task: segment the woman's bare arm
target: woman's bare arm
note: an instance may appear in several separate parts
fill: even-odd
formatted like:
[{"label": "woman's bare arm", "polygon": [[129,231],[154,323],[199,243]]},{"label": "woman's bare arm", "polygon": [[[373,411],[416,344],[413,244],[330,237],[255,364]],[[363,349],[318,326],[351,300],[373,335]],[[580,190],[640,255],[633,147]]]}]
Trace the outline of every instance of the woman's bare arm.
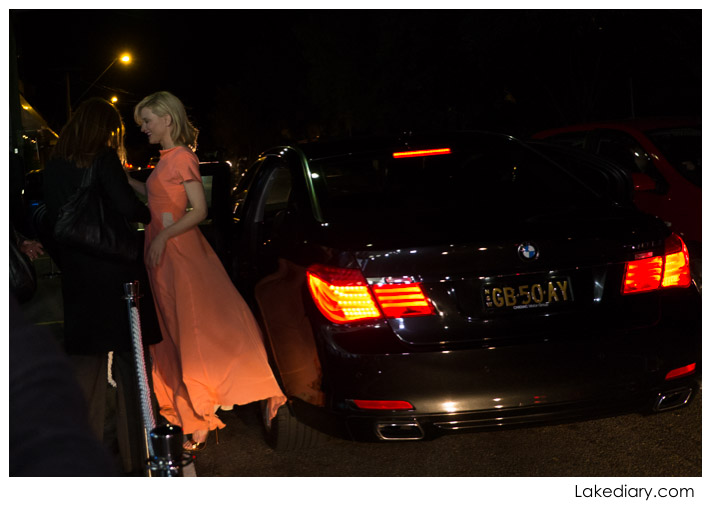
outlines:
[{"label": "woman's bare arm", "polygon": [[133,178],[129,175],[126,173],[127,178],[130,185],[135,191],[143,195],[143,196],[147,196],[147,193],[146,184]]},{"label": "woman's bare arm", "polygon": [[186,213],[182,218],[160,231],[152,241],[149,248],[146,260],[149,266],[157,266],[160,262],[168,239],[179,235],[196,226],[206,218],[208,211],[204,190],[201,181],[187,181],[183,183],[187,196],[192,207],[191,211]]}]

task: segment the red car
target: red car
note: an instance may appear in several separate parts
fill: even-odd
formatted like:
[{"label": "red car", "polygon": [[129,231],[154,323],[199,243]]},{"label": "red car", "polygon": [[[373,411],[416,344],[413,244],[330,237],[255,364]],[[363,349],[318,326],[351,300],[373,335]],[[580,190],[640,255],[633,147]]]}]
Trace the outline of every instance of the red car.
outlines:
[{"label": "red car", "polygon": [[542,131],[532,136],[536,139],[544,139],[568,146],[580,148],[616,162],[630,173],[634,182],[634,202],[640,210],[659,217],[685,240],[691,251],[697,281],[700,287],[701,229],[701,119],[677,118],[655,118],[651,119],[632,119],[589,123]]}]

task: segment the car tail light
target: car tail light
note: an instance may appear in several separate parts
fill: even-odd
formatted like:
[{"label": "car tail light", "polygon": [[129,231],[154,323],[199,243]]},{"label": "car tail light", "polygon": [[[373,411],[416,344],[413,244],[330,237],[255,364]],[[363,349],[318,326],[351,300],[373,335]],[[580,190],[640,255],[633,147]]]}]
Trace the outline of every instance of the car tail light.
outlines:
[{"label": "car tail light", "polygon": [[678,235],[672,234],[665,242],[665,256],[655,256],[631,261],[626,264],[622,290],[623,294],[639,293],[656,290],[660,288],[683,287],[690,286],[691,281],[688,252],[684,243]]},{"label": "car tail light", "polygon": [[402,284],[390,284],[374,285],[373,290],[374,294],[382,309],[384,314],[388,318],[396,318],[414,316],[429,315],[433,314],[433,309],[429,301],[422,291],[419,283],[406,283]]},{"label": "car tail light", "polygon": [[696,363],[692,363],[683,367],[677,368],[670,371],[666,374],[665,379],[667,380],[676,379],[682,377],[687,376],[694,373],[696,368]]},{"label": "car tail light", "polygon": [[396,152],[392,153],[394,158],[401,158],[422,157],[429,156],[451,154],[451,148],[438,148],[436,149],[431,149],[410,151]]},{"label": "car tail light", "polygon": [[315,304],[324,316],[334,323],[347,323],[370,318],[380,318],[381,314],[373,298],[365,279],[360,270],[331,267],[320,265],[312,265],[307,272],[308,285]]},{"label": "car tail light", "polygon": [[678,235],[673,234],[666,240],[665,251],[665,262],[664,273],[662,283],[662,288],[675,287],[687,287],[691,285],[691,280],[689,262],[689,257],[686,245]]},{"label": "car tail light", "polygon": [[423,292],[419,283],[412,282],[388,283],[369,286],[360,270],[334,267],[315,264],[307,270],[308,287],[315,303],[324,316],[334,323],[349,323],[367,319],[388,318],[399,318],[434,314],[434,309]]},{"label": "car tail light", "polygon": [[414,409],[411,403],[406,401],[384,400],[355,400],[351,401],[360,409],[381,410],[410,410]]},{"label": "car tail light", "polygon": [[628,262],[625,269],[625,273],[623,293],[636,293],[654,290],[658,289],[660,285],[663,266],[663,257],[660,256]]}]

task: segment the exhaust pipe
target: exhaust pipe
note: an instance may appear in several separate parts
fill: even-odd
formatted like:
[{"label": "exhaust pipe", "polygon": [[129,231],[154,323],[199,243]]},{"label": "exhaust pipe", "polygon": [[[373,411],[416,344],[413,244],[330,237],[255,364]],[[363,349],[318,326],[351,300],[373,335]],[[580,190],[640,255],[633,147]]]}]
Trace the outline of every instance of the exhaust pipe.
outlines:
[{"label": "exhaust pipe", "polygon": [[410,421],[390,422],[378,422],[376,425],[376,435],[380,440],[389,441],[421,440],[424,436],[424,432],[419,423],[415,420]]},{"label": "exhaust pipe", "polygon": [[657,412],[665,411],[681,407],[688,403],[692,396],[693,388],[688,387],[677,389],[658,394],[657,398],[654,405],[653,410]]}]

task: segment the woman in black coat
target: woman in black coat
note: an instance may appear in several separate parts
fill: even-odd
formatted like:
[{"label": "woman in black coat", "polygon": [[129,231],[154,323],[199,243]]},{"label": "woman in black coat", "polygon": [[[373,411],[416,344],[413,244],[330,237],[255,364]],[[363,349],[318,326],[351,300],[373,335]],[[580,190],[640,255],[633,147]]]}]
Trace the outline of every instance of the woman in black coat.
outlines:
[{"label": "woman in black coat", "polygon": [[[144,265],[140,256],[133,261],[119,261],[88,253],[56,243],[52,252],[61,268],[64,309],[64,343],[89,404],[89,418],[95,434],[105,442],[104,433],[114,429],[124,474],[144,475],[145,454],[135,369],[132,356],[132,341],[127,305],[123,298],[125,282],[139,281],[142,293],[149,291]],[[44,174],[44,194],[47,212],[47,226],[52,229],[60,208],[79,189],[85,171],[94,165],[94,174],[106,204],[123,214],[129,221],[147,223],[150,219],[150,212],[130,187],[124,169],[123,122],[117,109],[106,100],[95,98],[82,103],[62,130]],[[140,300],[143,343],[147,346],[161,340],[152,301],[148,296]]]}]

